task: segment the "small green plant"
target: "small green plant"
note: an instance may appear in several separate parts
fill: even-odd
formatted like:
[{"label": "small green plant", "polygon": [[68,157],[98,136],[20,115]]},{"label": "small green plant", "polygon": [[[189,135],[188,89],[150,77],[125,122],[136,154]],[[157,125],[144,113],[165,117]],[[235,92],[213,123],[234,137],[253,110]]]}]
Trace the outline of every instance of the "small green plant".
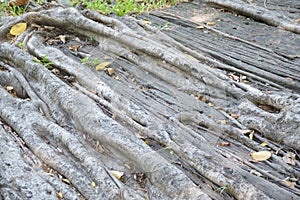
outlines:
[{"label": "small green plant", "polygon": [[8,11],[15,16],[18,16],[23,14],[27,12],[26,11],[28,7],[29,3],[28,3],[23,6],[18,6],[14,5],[10,6],[7,6]]},{"label": "small green plant", "polygon": [[49,69],[53,69],[53,66],[52,66],[54,63],[50,61],[47,55],[43,56],[41,56],[40,59],[36,58],[33,59],[34,62],[44,65],[45,67]]},{"label": "small green plant", "polygon": [[230,184],[225,184],[227,185],[217,188],[217,190],[215,190],[221,194],[224,192],[226,192],[230,194],[231,187]]},{"label": "small green plant", "polygon": [[22,47],[24,45],[23,42],[21,42],[17,44],[19,45],[17,46]]},{"label": "small green plant", "polygon": [[169,26],[169,22],[167,22],[162,26],[155,27],[161,30],[163,30]]},{"label": "small green plant", "polygon": [[87,57],[83,58],[81,60],[82,63],[86,62],[89,58]]}]

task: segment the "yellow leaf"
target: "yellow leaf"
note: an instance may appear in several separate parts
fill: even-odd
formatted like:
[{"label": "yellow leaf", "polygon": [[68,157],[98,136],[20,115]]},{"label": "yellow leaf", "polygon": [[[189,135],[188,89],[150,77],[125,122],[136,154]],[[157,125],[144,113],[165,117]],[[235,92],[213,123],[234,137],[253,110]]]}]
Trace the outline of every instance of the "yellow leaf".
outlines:
[{"label": "yellow leaf", "polygon": [[253,140],[254,132],[253,130],[249,135],[249,137],[252,141]]},{"label": "yellow leaf", "polygon": [[25,23],[17,23],[19,24],[15,24],[10,30],[10,34],[15,36],[19,35],[25,31],[27,27],[27,24]]},{"label": "yellow leaf", "polygon": [[112,62],[103,62],[99,64],[94,68],[98,71],[99,70],[103,70],[104,68],[109,66],[109,64],[110,66]]},{"label": "yellow leaf", "polygon": [[207,22],[207,25],[212,26],[213,26],[217,23],[213,22]]},{"label": "yellow leaf", "polygon": [[91,184],[91,188],[94,189],[96,185],[95,182],[92,182]]},{"label": "yellow leaf", "polygon": [[264,161],[270,158],[272,154],[270,153],[272,152],[266,151],[259,151],[261,152],[250,153],[250,155],[253,159],[254,157],[254,160],[259,161]]},{"label": "yellow leaf", "polygon": [[195,28],[200,29],[204,29],[206,27],[202,26],[198,26]]},{"label": "yellow leaf", "polygon": [[121,179],[121,178],[124,174],[124,172],[117,171],[111,170],[110,171],[117,179]]},{"label": "yellow leaf", "polygon": [[262,146],[266,146],[269,145],[265,142],[262,142],[261,145]]},{"label": "yellow leaf", "polygon": [[63,196],[61,192],[56,192],[57,197],[61,199],[63,198]]}]

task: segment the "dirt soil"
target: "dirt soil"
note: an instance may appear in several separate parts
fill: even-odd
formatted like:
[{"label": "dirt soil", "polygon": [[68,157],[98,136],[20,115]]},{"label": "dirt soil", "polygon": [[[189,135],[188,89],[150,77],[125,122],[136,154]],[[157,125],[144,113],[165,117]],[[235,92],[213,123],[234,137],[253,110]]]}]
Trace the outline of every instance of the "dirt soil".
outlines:
[{"label": "dirt soil", "polygon": [[[300,35],[295,31],[272,25],[232,9],[206,1],[196,0],[146,14],[120,17],[116,16],[105,16],[89,10],[83,10],[53,3],[39,5],[31,4],[33,11],[18,17],[7,16],[0,18],[0,199],[180,199],[270,199],[299,200],[300,189]],[[242,4],[278,13],[291,20],[292,24],[299,28],[300,4],[298,0],[282,1],[245,1],[233,0]],[[17,37],[9,36],[8,32],[13,25],[20,22],[27,22],[28,29]]]}]

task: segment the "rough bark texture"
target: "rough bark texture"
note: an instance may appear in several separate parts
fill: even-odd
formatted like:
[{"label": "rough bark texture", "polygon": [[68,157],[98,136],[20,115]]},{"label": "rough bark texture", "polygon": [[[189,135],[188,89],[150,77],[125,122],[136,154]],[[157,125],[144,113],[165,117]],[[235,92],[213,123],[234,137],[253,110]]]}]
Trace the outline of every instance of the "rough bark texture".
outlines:
[{"label": "rough bark texture", "polygon": [[[0,21],[0,177],[0,197],[8,199],[224,199],[296,199],[300,194],[299,182],[300,118],[300,54],[299,23],[291,25],[294,15],[288,10],[280,13],[259,1],[255,4],[236,1],[195,1],[134,18],[129,16],[122,17],[104,16],[92,11],[59,6],[28,13],[18,17],[3,17]],[[22,21],[28,22],[29,29],[12,42],[6,37],[12,25]],[[253,162],[248,153],[264,150],[272,151],[272,157],[266,161]],[[211,4],[221,6],[278,27],[273,27],[211,6]],[[95,70],[96,66],[105,61],[112,63],[103,70]],[[300,11],[296,1],[289,1],[293,12]],[[115,177],[112,170],[125,173],[120,180]],[[37,63],[36,59],[47,58],[51,64],[44,60]],[[216,26],[209,26],[205,24],[216,21]],[[255,134],[253,140],[248,137],[250,132]],[[266,142],[267,146],[262,146],[261,142]],[[256,14],[250,14],[248,8]]]}]

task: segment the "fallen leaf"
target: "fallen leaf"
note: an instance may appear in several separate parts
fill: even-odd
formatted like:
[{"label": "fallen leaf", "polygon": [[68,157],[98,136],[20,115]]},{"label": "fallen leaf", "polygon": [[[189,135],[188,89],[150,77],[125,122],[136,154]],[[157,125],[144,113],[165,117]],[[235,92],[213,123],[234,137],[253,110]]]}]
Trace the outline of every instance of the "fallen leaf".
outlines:
[{"label": "fallen leaf", "polygon": [[244,134],[248,134],[255,131],[251,130],[242,130],[240,131]]},{"label": "fallen leaf", "polygon": [[115,70],[112,68],[107,68],[107,70],[106,70],[109,75],[111,75],[115,73]]},{"label": "fallen leaf", "polygon": [[60,192],[56,192],[57,197],[61,199],[63,198],[63,194]]},{"label": "fallen leaf", "polygon": [[214,104],[209,102],[208,105],[208,106],[213,107],[214,105]]},{"label": "fallen leaf", "polygon": [[147,145],[151,145],[151,142],[149,140],[145,139],[144,141]]},{"label": "fallen leaf", "polygon": [[66,183],[69,184],[71,184],[69,180],[64,178],[61,179],[61,180]]},{"label": "fallen leaf", "polygon": [[149,25],[153,23],[152,22],[145,19],[143,21],[144,23]]},{"label": "fallen leaf", "polygon": [[206,27],[202,26],[198,26],[195,28],[200,29],[204,29]]},{"label": "fallen leaf", "polygon": [[219,145],[217,146],[230,146],[231,144],[227,142],[221,142],[217,144]]},{"label": "fallen leaf", "polygon": [[207,102],[207,101],[206,97],[199,94],[197,94],[196,93],[195,98],[205,103]]},{"label": "fallen leaf", "polygon": [[253,140],[254,132],[253,130],[249,135],[250,140]]},{"label": "fallen leaf", "polygon": [[[74,51],[77,52],[80,47],[80,45],[73,45],[75,46],[70,46],[69,49]],[[88,59],[87,57],[86,59]],[[83,59],[84,59],[84,58],[83,57]]]},{"label": "fallen leaf", "polygon": [[116,80],[120,80],[119,76],[112,76],[112,78],[114,78]]},{"label": "fallen leaf", "polygon": [[58,36],[59,38],[63,43],[64,45],[66,42],[66,40],[67,36],[65,35],[60,35]]},{"label": "fallen leaf", "polygon": [[120,180],[123,175],[124,175],[124,172],[117,171],[111,170],[110,171],[116,178]]},{"label": "fallen leaf", "polygon": [[94,189],[96,185],[95,182],[92,182],[91,184],[91,188]]},{"label": "fallen leaf", "polygon": [[252,153],[251,151],[250,155],[253,159],[254,157],[254,160],[259,161],[264,161],[270,158],[272,154],[270,153],[272,152],[266,151],[259,151],[261,152],[256,152]]},{"label": "fallen leaf", "polygon": [[253,170],[251,170],[250,173],[256,176],[261,177],[263,176],[260,172]]},{"label": "fallen leaf", "polygon": [[238,115],[233,113],[228,114],[233,118],[236,119],[238,119]]},{"label": "fallen leaf", "polygon": [[219,120],[222,125],[226,125],[226,123],[227,123],[225,119],[223,120]]},{"label": "fallen leaf", "polygon": [[8,91],[11,91],[15,88],[12,86],[7,86],[4,88]]},{"label": "fallen leaf", "polygon": [[213,22],[207,22],[207,25],[209,26],[213,26],[217,23]]},{"label": "fallen leaf", "polygon": [[288,187],[293,188],[295,187],[296,183],[288,180],[284,180],[284,182]]},{"label": "fallen leaf", "polygon": [[9,2],[9,6],[21,6],[26,4],[26,2],[27,4],[29,0],[12,0]]},{"label": "fallen leaf", "polygon": [[269,145],[265,142],[262,142],[261,145],[262,146],[266,146]]},{"label": "fallen leaf", "polygon": [[101,70],[102,70],[110,65],[111,65],[112,62],[103,62],[99,64],[94,68],[98,71]]},{"label": "fallen leaf", "polygon": [[290,164],[294,166],[296,163],[295,164],[296,155],[295,154],[291,152],[287,152],[282,158],[285,163]]},{"label": "fallen leaf", "polygon": [[12,27],[10,30],[10,34],[15,36],[19,35],[25,31],[27,27],[27,23],[18,23],[13,26]]}]

